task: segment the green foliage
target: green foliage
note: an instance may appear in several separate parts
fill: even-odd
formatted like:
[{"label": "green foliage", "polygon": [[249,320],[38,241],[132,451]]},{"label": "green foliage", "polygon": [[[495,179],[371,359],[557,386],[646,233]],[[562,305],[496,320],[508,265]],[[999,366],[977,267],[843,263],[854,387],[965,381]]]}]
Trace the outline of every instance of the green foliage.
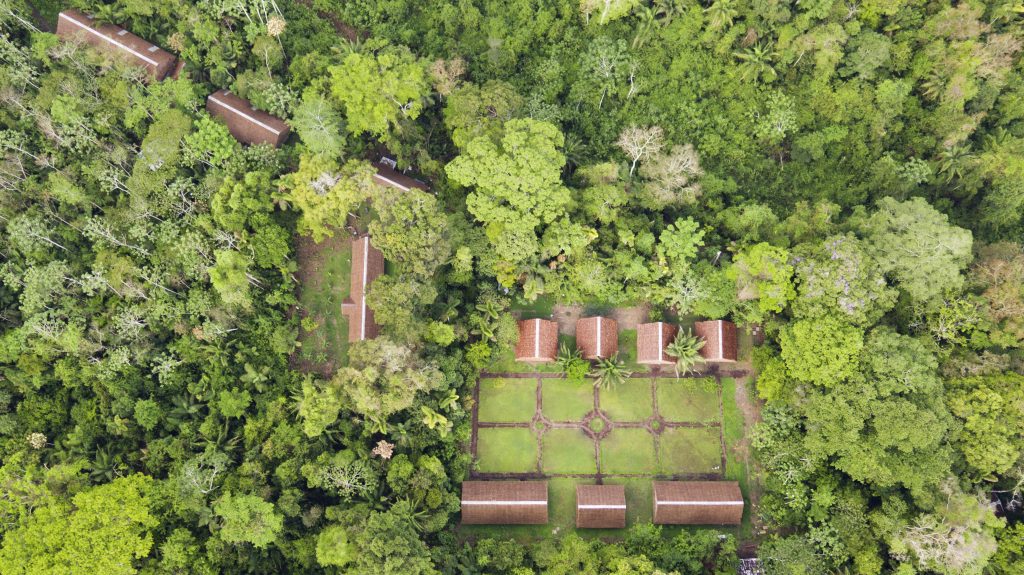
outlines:
[{"label": "green foliage", "polygon": [[244,494],[238,495],[227,493],[215,502],[213,509],[220,522],[219,537],[228,543],[249,543],[258,548],[265,548],[276,540],[283,528],[283,516],[275,510],[274,505],[257,496]]},{"label": "green foliage", "polygon": [[676,377],[679,377],[680,373],[684,374],[689,373],[700,360],[700,351],[706,343],[704,339],[693,335],[691,330],[685,332],[680,331],[673,340],[673,341],[666,346],[665,353],[670,356],[675,358],[675,364],[674,366]]},{"label": "green foliage", "polygon": [[819,319],[797,321],[786,327],[780,334],[781,355],[786,363],[788,373],[798,380],[828,387],[835,387],[854,375],[859,357],[864,344],[863,332],[859,329],[830,316]]},{"label": "green foliage", "polygon": [[733,264],[729,269],[728,274],[736,283],[740,301],[757,300],[758,315],[782,311],[789,301],[796,297],[792,279],[794,268],[789,262],[789,252],[783,248],[777,247],[761,242],[738,254]]},{"label": "green foliage", "polygon": [[595,378],[595,386],[604,389],[612,389],[623,383],[634,373],[626,367],[625,363],[619,360],[617,354],[607,358],[599,358],[590,375]]}]

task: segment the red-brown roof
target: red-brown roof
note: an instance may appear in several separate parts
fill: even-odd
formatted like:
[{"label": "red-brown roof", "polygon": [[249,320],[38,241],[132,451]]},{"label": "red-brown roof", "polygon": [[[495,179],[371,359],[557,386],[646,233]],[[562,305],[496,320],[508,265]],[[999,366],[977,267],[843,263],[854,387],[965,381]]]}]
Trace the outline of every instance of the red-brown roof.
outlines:
[{"label": "red-brown roof", "polygon": [[131,63],[145,68],[153,79],[158,81],[163,79],[173,67],[176,59],[172,54],[120,27],[110,24],[101,24],[94,21],[93,17],[75,9],[67,9],[58,15],[56,35],[66,39],[76,38],[96,48],[124,56]]},{"label": "red-brown roof", "polygon": [[546,481],[467,481],[462,484],[461,512],[463,524],[544,524],[548,522],[548,485]]},{"label": "red-brown roof", "polygon": [[637,329],[637,363],[649,365],[670,365],[674,363],[673,359],[665,353],[665,349],[674,339],[678,331],[677,325],[664,322],[654,322],[639,325]]},{"label": "red-brown roof", "polygon": [[246,100],[233,94],[227,90],[221,90],[208,96],[206,109],[210,115],[219,118],[224,121],[231,134],[240,142],[246,144],[255,144],[268,143],[278,147],[287,139],[290,129],[287,123],[280,119],[263,111],[257,110]]},{"label": "red-brown roof", "polygon": [[705,339],[705,344],[700,350],[701,356],[708,361],[725,361],[732,362],[738,359],[738,345],[737,330],[734,323],[723,320],[712,320],[694,323],[694,334]]},{"label": "red-brown roof", "polygon": [[365,298],[368,287],[373,281],[384,273],[384,258],[380,251],[373,247],[370,242],[369,236],[364,236],[352,241],[352,265],[350,295],[342,304],[342,313],[349,318],[349,341],[352,342],[375,338],[379,332],[379,326],[374,322],[374,311],[367,306]]},{"label": "red-brown roof", "polygon": [[624,528],[626,521],[626,502],[624,485],[584,485],[578,484],[576,490],[576,524],[578,528]]},{"label": "red-brown roof", "polygon": [[544,319],[531,319],[518,322],[519,332],[519,338],[515,351],[515,357],[517,361],[535,363],[551,362],[556,359],[558,351],[558,326],[556,322]]},{"label": "red-brown roof", "polygon": [[608,358],[618,353],[618,325],[614,319],[602,317],[591,317],[578,320],[576,326],[576,338],[577,346],[585,359]]},{"label": "red-brown roof", "polygon": [[657,524],[728,525],[739,525],[742,520],[744,501],[738,482],[732,481],[691,481],[663,482],[655,481],[653,492],[653,522]]},{"label": "red-brown roof", "polygon": [[377,171],[374,176],[374,181],[379,184],[392,187],[402,191],[407,191],[414,188],[426,191],[428,187],[424,182],[405,175],[395,170],[389,166],[380,162],[376,162],[373,164]]}]

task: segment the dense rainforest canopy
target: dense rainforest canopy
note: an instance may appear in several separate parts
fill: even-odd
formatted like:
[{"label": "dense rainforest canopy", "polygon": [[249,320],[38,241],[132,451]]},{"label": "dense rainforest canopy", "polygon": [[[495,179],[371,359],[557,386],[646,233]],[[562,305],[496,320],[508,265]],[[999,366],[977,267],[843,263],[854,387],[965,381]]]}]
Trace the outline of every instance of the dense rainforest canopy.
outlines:
[{"label": "dense rainforest canopy", "polygon": [[[393,575],[666,574],[733,573],[740,541],[709,529],[666,535],[656,526],[637,524],[619,541],[556,533],[542,539],[466,538],[457,531],[458,487],[468,474],[472,387],[479,373],[516,341],[510,307],[540,301],[650,304],[655,318],[682,315],[732,319],[767,335],[753,357],[762,412],[750,442],[762,471],[755,544],[769,574],[912,573],[1019,575],[1024,573],[1024,528],[1019,505],[1024,482],[1024,9],[1017,0],[311,0],[71,0],[70,4],[162,46],[187,64],[179,78],[155,82],[114,56],[54,36],[58,1],[2,0],[0,8],[0,574],[344,573]],[[349,234],[345,227],[372,234],[390,267],[366,296],[383,330],[379,338],[350,345],[344,364],[327,372],[299,368],[294,359],[317,323],[302,310],[296,244]],[[224,87],[288,122],[294,133],[283,147],[241,145],[203,109],[206,95]],[[431,186],[397,193],[373,183],[370,161],[388,154]]]}]

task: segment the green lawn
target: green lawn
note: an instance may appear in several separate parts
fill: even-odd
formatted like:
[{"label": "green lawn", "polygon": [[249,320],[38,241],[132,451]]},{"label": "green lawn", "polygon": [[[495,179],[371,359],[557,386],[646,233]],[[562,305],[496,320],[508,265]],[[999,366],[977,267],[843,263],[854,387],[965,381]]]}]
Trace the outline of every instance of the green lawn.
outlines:
[{"label": "green lawn", "polygon": [[653,415],[653,405],[650,380],[644,379],[631,379],[613,388],[601,390],[599,395],[600,409],[606,413],[611,420],[625,422],[645,421]]},{"label": "green lawn", "polygon": [[594,410],[594,389],[592,384],[589,380],[581,383],[574,383],[561,379],[544,379],[542,385],[542,414],[552,421],[580,421],[588,413]]},{"label": "green lawn", "polygon": [[621,428],[612,430],[610,434],[602,440],[600,447],[602,472],[608,474],[653,473],[658,469],[654,445],[654,438],[647,430],[638,428]]},{"label": "green lawn", "polygon": [[[750,489],[747,462],[744,456],[749,448],[743,443],[744,433],[744,423],[743,416],[735,401],[736,386],[742,384],[730,378],[722,378],[723,434],[727,462],[726,467],[726,479],[738,481],[745,496],[749,502]],[[752,536],[753,531],[750,506],[745,507],[741,533],[746,537]],[[752,389],[747,393],[753,393]]]},{"label": "green lawn", "polygon": [[660,471],[665,474],[690,473],[721,473],[721,443],[719,427],[710,428],[666,428],[660,436]]},{"label": "green lawn", "polygon": [[478,432],[477,451],[477,471],[485,473],[518,472],[530,472],[536,470],[536,463],[538,458],[536,436],[532,430],[527,428],[479,428]]},{"label": "green lawn", "polygon": [[478,421],[485,422],[530,422],[535,415],[536,403],[536,380],[532,378],[514,379],[487,378],[480,381],[478,416]]},{"label": "green lawn", "polygon": [[659,412],[665,421],[682,422],[711,422],[719,420],[719,397],[717,381],[711,378],[694,379],[690,378],[658,378],[657,383],[657,399]]},{"label": "green lawn", "polygon": [[348,319],[341,312],[341,303],[348,297],[350,289],[351,255],[351,246],[347,241],[321,245],[316,253],[312,254],[309,264],[315,268],[304,273],[309,274],[299,291],[299,304],[318,324],[311,332],[301,331],[302,346],[299,353],[300,360],[314,364],[332,363],[336,367],[347,365],[348,333]]},{"label": "green lawn", "polygon": [[594,445],[594,441],[580,429],[550,429],[542,436],[543,450],[543,464],[542,469],[546,473],[593,474],[597,472]]}]

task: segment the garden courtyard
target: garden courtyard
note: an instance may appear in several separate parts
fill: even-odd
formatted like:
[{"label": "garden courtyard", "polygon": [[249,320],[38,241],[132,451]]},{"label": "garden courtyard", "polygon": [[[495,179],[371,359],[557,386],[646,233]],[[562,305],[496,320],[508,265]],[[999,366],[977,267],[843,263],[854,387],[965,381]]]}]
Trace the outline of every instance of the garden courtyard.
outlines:
[{"label": "garden courtyard", "polygon": [[[651,492],[653,479],[735,479],[746,485],[746,463],[734,457],[731,446],[742,440],[744,422],[735,402],[736,380],[715,375],[676,378],[670,373],[639,373],[613,388],[597,389],[589,379],[581,383],[571,382],[552,372],[484,374],[477,384],[473,423],[472,448],[476,463],[472,479],[545,479],[549,480],[550,525],[511,527],[525,535],[553,530],[574,529],[576,483],[626,484],[629,525],[651,519]],[[471,527],[470,531],[488,533],[490,527]]]}]

